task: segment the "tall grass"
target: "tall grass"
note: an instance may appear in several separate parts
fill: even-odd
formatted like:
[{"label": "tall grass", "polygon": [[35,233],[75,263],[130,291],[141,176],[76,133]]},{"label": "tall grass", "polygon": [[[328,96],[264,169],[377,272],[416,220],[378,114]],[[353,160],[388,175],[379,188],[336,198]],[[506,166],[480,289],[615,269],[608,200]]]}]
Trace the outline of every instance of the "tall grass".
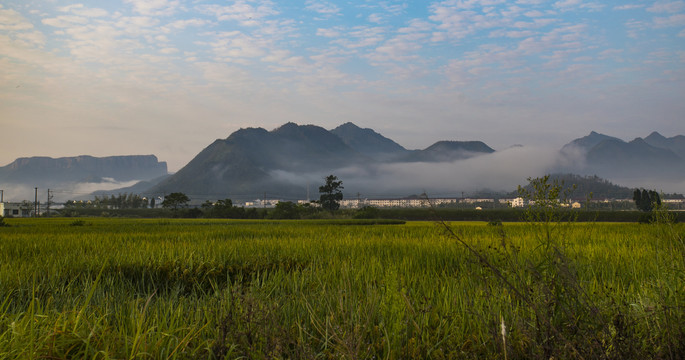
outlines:
[{"label": "tall grass", "polygon": [[[564,256],[572,270],[537,279],[534,272],[518,273],[507,263],[520,260],[522,265],[540,263],[544,254],[532,228],[525,224],[450,223],[451,230],[505,273],[506,278],[518,279],[535,290],[529,304],[496,280],[490,269],[433,223],[421,222],[393,225],[350,225],[309,221],[258,221],[85,219],[76,227],[73,219],[5,219],[12,226],[0,228],[0,358],[178,359],[305,358],[504,358],[578,358],[586,354],[579,339],[589,340],[593,353],[609,359],[623,356],[676,359],[683,357],[685,285],[682,241],[684,225],[572,224],[563,230]],[[578,295],[572,288],[546,286],[557,279],[560,284],[577,284],[594,310],[587,326],[564,327],[580,312],[563,310],[580,300],[564,299],[565,294]],[[546,317],[559,333],[544,333],[534,321],[536,310]],[[501,334],[501,321],[506,323],[506,345]]]}]

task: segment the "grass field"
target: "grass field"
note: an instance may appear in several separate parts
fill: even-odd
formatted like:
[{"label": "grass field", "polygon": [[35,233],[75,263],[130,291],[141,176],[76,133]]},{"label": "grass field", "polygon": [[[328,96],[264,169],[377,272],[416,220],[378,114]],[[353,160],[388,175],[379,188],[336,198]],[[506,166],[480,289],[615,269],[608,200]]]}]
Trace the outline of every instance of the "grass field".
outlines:
[{"label": "grass field", "polygon": [[60,218],[54,219],[5,219],[10,227],[0,227],[0,359],[126,359],[343,358],[347,359],[548,358],[685,358],[685,229],[684,225],[587,223],[550,225],[549,231],[539,224],[450,223],[451,234],[441,224],[426,222],[386,225],[357,225],[353,222],[319,221],[273,221]]}]

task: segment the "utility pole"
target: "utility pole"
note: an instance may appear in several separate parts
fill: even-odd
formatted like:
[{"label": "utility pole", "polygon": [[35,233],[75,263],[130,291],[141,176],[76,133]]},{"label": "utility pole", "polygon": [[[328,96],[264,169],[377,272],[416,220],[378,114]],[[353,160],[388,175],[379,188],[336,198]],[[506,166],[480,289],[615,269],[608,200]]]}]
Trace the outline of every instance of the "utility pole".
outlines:
[{"label": "utility pole", "polygon": [[51,190],[49,189],[47,189],[47,215],[49,218],[50,214],[50,207],[52,200],[54,196],[54,195],[51,194]]},{"label": "utility pole", "polygon": [[35,191],[34,206],[34,217],[37,217],[38,215],[38,197],[37,195],[38,189],[39,188],[35,187]]},{"label": "utility pole", "polygon": [[263,208],[266,208],[266,192],[264,192],[263,201]]},{"label": "utility pole", "polygon": [[4,190],[1,190],[0,188],[0,203],[4,202]]}]

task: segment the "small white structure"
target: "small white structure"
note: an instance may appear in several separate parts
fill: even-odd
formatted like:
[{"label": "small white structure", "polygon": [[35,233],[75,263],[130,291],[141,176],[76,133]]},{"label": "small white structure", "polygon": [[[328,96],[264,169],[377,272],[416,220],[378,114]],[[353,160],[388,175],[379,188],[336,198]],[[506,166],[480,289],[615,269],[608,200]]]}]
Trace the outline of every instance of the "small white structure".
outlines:
[{"label": "small white structure", "polygon": [[514,198],[511,202],[511,206],[517,208],[526,206],[523,198],[521,197],[516,197],[518,198]]},{"label": "small white structure", "polygon": [[22,207],[22,203],[10,203],[4,202],[0,204],[0,214],[4,217],[30,217],[33,213],[33,209],[25,208],[27,207]]},{"label": "small white structure", "polygon": [[276,204],[284,200],[270,199],[265,200],[257,199],[253,201],[248,201],[243,204],[247,208],[275,208]]}]

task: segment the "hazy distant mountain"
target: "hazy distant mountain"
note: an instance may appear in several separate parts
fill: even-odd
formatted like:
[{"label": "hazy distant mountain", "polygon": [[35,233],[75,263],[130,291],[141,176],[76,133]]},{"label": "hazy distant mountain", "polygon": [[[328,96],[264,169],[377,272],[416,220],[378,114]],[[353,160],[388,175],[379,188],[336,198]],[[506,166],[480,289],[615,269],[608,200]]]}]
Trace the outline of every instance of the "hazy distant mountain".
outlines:
[{"label": "hazy distant mountain", "polygon": [[[344,124],[330,131],[318,126],[288,123],[272,131],[259,128],[240,129],[225,139],[217,140],[201,152],[183,168],[148,191],[154,193],[166,193],[180,191],[190,195],[194,198],[213,198],[230,196],[234,198],[276,195],[282,198],[303,198],[308,190],[308,178],[313,178],[317,181],[339,169],[359,169],[360,173],[367,172],[372,173],[383,164],[403,162],[428,162],[451,161],[493,152],[491,148],[481,142],[439,142],[424,150],[408,151],[398,144],[370,129],[362,129],[351,123]],[[310,190],[315,193],[319,184],[314,184]],[[377,184],[380,189],[384,184]]]},{"label": "hazy distant mountain", "polygon": [[643,140],[653,146],[671,150],[676,154],[685,160],[685,136],[679,135],[669,138],[667,138],[657,132],[653,132]]},{"label": "hazy distant mountain", "polygon": [[108,181],[122,182],[134,180],[148,180],[167,174],[167,162],[160,162],[155,155],[135,155],[125,156],[95,157],[83,155],[82,156],[55,158],[41,157],[20,158],[9,164],[0,168],[0,183],[11,184],[18,184],[42,187],[70,183],[93,183],[102,182],[106,177]]},{"label": "hazy distant mountain", "polygon": [[588,151],[600,143],[606,140],[613,140],[622,142],[622,140],[618,138],[598,133],[592,130],[591,133],[584,137],[576,139],[567,144],[562,147],[562,152],[567,152],[572,151],[578,149],[584,151]]},{"label": "hazy distant mountain", "polygon": [[568,163],[563,170],[584,174],[596,174],[606,178],[616,179],[637,178],[653,178],[672,179],[685,178],[685,157],[679,154],[683,149],[685,137],[681,136],[666,138],[655,132],[645,139],[637,138],[629,142],[609,136],[592,132],[587,136],[574,140],[564,146],[561,150],[562,157]]},{"label": "hazy distant mountain", "polygon": [[480,141],[440,141],[423,150],[416,150],[401,159],[408,162],[448,162],[456,160],[464,159],[479,155],[491,153],[496,151]]}]

